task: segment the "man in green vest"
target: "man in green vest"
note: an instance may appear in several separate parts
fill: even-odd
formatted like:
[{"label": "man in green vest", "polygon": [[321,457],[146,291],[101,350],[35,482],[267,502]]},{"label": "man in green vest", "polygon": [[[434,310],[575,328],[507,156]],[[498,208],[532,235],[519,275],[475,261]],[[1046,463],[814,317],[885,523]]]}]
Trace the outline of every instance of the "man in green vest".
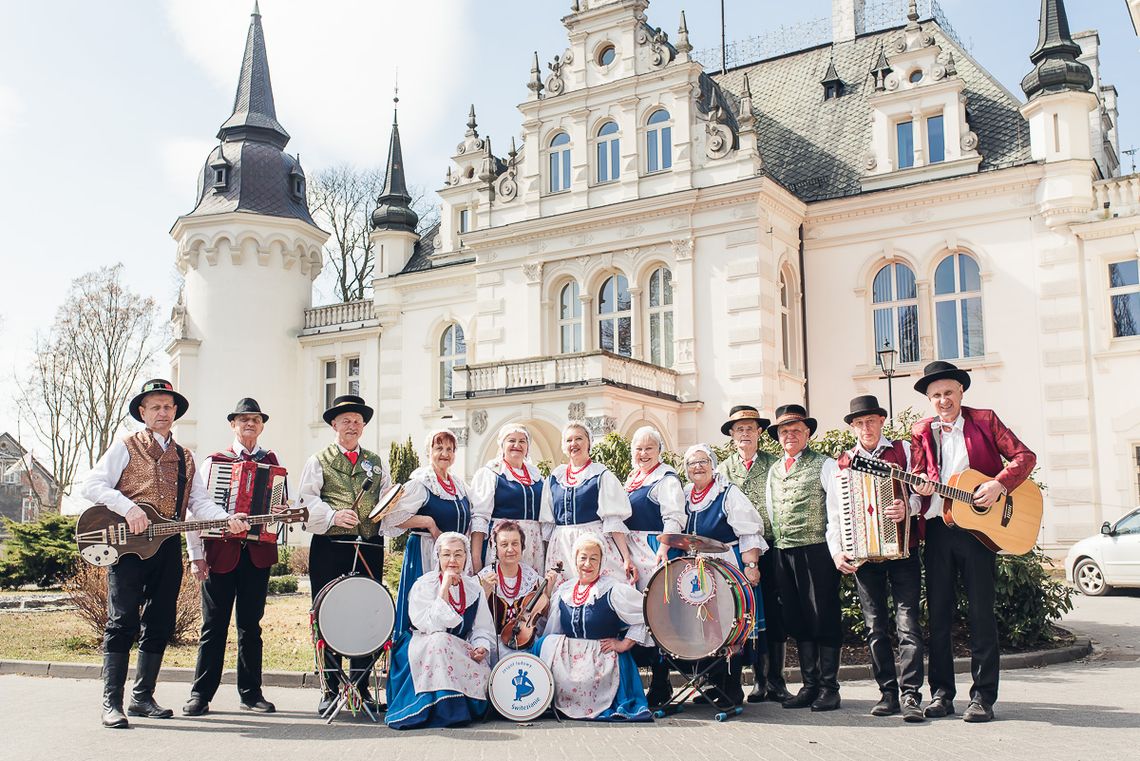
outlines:
[{"label": "man in green vest", "polygon": [[780,443],[784,455],[771,465],[766,487],[766,502],[779,555],[779,578],[784,627],[797,643],[803,685],[796,695],[782,703],[784,708],[810,708],[814,711],[830,711],[840,707],[838,675],[842,634],[839,588],[840,575],[834,563],[826,541],[827,516],[826,503],[827,491],[833,487],[838,469],[836,461],[809,448],[808,443],[818,424],[800,404],[788,404],[777,408],[775,421],[767,430],[768,435]]},{"label": "man in green vest", "polygon": [[765,701],[782,702],[790,698],[783,673],[785,663],[786,635],[782,620],[778,580],[778,553],[766,502],[766,487],[769,471],[777,458],[758,449],[761,436],[770,421],[760,416],[757,408],[747,405],[732,406],[728,419],[721,426],[721,433],[732,437],[736,450],[718,466],[718,471],[724,475],[748,497],[761,517],[764,538],[771,549],[761,555],[759,560],[760,582],[757,590],[762,599],[767,628],[765,632],[766,645],[757,641],[752,654],[754,685],[746,700],[752,703]]}]

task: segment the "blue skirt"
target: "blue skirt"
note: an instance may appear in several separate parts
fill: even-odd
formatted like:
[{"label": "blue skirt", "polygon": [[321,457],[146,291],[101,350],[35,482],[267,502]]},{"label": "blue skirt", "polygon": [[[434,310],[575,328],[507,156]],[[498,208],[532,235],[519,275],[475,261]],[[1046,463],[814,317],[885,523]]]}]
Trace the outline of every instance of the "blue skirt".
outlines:
[{"label": "blue skirt", "polygon": [[[618,653],[619,683],[615,698],[609,707],[590,720],[612,722],[645,722],[652,721],[652,716],[647,703],[639,671],[631,652]],[[536,640],[531,649],[534,655],[539,656],[545,636]]]},{"label": "blue skirt", "polygon": [[[756,618],[752,629],[749,635],[749,640],[755,640],[760,637],[760,633],[766,631],[766,621],[762,595],[760,585],[752,587],[756,608]],[[742,560],[741,552],[737,544],[732,547],[737,563],[739,569],[744,569],[744,564]],[[676,549],[670,549],[667,556],[670,560],[684,556],[685,554],[682,550]]]},{"label": "blue skirt", "polygon": [[392,639],[394,645],[400,637],[410,634],[411,625],[408,607],[408,598],[412,586],[425,572],[422,561],[421,537],[414,533],[410,533],[407,539],[398,586],[396,609],[395,626]]},{"label": "blue skirt", "polygon": [[472,699],[460,692],[448,690],[420,693],[415,691],[408,654],[408,648],[412,638],[409,632],[401,635],[392,648],[389,674],[386,693],[389,706],[384,722],[392,729],[439,728],[463,725],[483,718],[487,710],[488,701]]}]

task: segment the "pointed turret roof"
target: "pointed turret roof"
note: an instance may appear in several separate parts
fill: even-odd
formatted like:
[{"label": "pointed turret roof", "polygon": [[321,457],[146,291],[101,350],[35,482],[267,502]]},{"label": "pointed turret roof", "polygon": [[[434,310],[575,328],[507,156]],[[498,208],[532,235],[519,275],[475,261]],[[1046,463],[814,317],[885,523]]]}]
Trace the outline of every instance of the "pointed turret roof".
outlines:
[{"label": "pointed turret roof", "polygon": [[1042,0],[1038,45],[1029,57],[1036,67],[1022,80],[1022,89],[1030,100],[1043,95],[1065,91],[1089,91],[1093,84],[1093,77],[1088,66],[1077,60],[1082,51],[1079,45],[1072,39],[1063,0]]},{"label": "pointed turret roof", "polygon": [[418,215],[411,208],[411,197],[407,189],[398,124],[398,96],[394,100],[393,121],[391,131],[386,174],[383,188],[377,200],[377,206],[372,215],[372,228],[379,230],[391,230],[415,233],[419,220]]},{"label": "pointed turret roof", "polygon": [[260,12],[255,0],[246,42],[240,75],[232,114],[220,128],[218,137],[224,140],[255,139],[284,148],[291,137],[276,118],[274,102]]}]

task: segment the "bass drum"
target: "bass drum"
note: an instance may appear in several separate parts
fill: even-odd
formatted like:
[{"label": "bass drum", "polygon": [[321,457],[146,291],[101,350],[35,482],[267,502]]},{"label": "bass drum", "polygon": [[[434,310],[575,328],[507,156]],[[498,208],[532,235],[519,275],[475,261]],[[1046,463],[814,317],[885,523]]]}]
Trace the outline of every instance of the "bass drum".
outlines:
[{"label": "bass drum", "polygon": [[391,637],[395,623],[395,607],[390,593],[385,586],[370,577],[359,575],[346,575],[333,580],[321,589],[314,601],[311,614],[317,638],[323,640],[327,649],[344,656],[353,657],[365,657],[381,650]]},{"label": "bass drum", "polygon": [[698,660],[736,651],[745,643],[755,621],[756,603],[752,589],[738,569],[719,559],[684,557],[668,561],[654,573],[645,589],[643,607],[646,623],[656,643],[663,651],[680,660]]},{"label": "bass drum", "polygon": [[542,715],[551,704],[554,692],[553,676],[550,669],[540,658],[526,652],[516,652],[501,659],[491,672],[488,684],[488,697],[495,709],[504,717],[517,722],[530,721]]}]

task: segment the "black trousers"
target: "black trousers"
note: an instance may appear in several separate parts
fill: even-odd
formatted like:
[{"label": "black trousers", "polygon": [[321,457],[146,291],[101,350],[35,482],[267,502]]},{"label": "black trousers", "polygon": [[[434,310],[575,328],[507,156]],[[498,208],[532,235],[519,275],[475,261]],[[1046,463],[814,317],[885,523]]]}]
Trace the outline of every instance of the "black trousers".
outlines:
[{"label": "black trousers", "polygon": [[788,635],[799,641],[816,642],[824,646],[840,647],[842,643],[842,629],[839,593],[839,574],[825,542],[779,550],[778,578],[783,625]]},{"label": "black trousers", "polygon": [[865,563],[855,572],[856,586],[867,631],[867,638],[874,677],[881,691],[900,693],[900,684],[890,632],[890,614],[888,596],[893,597],[896,607],[895,621],[899,640],[899,659],[901,667],[901,693],[921,694],[924,676],[923,643],[920,623],[921,567],[917,550],[907,558],[877,563]]},{"label": "black trousers", "polygon": [[105,629],[103,647],[104,653],[128,653],[137,638],[140,650],[157,655],[163,654],[173,632],[176,616],[177,601],[183,573],[181,545],[177,537],[172,537],[164,541],[153,556],[145,560],[135,555],[124,555],[108,571],[108,619]]},{"label": "black trousers", "polygon": [[759,588],[764,608],[766,627],[765,635],[768,643],[781,643],[786,641],[787,635],[783,621],[783,613],[780,592],[779,576],[780,550],[771,545],[768,551],[761,555],[758,564],[761,576]]},{"label": "black trousers", "polygon": [[951,635],[956,605],[956,582],[960,574],[967,595],[972,677],[971,698],[991,707],[997,699],[999,676],[999,648],[995,601],[996,555],[967,531],[947,526],[940,518],[926,522],[924,557],[930,633],[929,682],[932,696],[952,700],[956,694]]},{"label": "black trousers", "polygon": [[221,680],[230,618],[236,604],[237,661],[237,685],[242,702],[254,702],[262,697],[262,661],[263,643],[260,623],[265,609],[270,568],[258,568],[251,561],[248,546],[243,543],[238,563],[234,570],[223,574],[211,572],[201,586],[202,613],[203,619],[194,682],[190,692],[208,702],[213,699]]},{"label": "black trousers", "polygon": [[[344,543],[356,537],[350,536],[313,535],[311,543],[309,557],[309,573],[312,597],[314,601],[321,590],[330,582],[351,572],[355,561],[357,573],[372,576],[380,581],[383,576],[383,538],[378,536],[368,540],[370,546],[361,548],[363,562],[356,557],[356,545]],[[367,688],[370,674],[370,658],[350,658],[350,679],[362,688]],[[325,663],[326,671],[325,676],[326,686],[334,692],[339,684],[339,678],[334,670],[341,662],[341,655],[326,651]]]}]

